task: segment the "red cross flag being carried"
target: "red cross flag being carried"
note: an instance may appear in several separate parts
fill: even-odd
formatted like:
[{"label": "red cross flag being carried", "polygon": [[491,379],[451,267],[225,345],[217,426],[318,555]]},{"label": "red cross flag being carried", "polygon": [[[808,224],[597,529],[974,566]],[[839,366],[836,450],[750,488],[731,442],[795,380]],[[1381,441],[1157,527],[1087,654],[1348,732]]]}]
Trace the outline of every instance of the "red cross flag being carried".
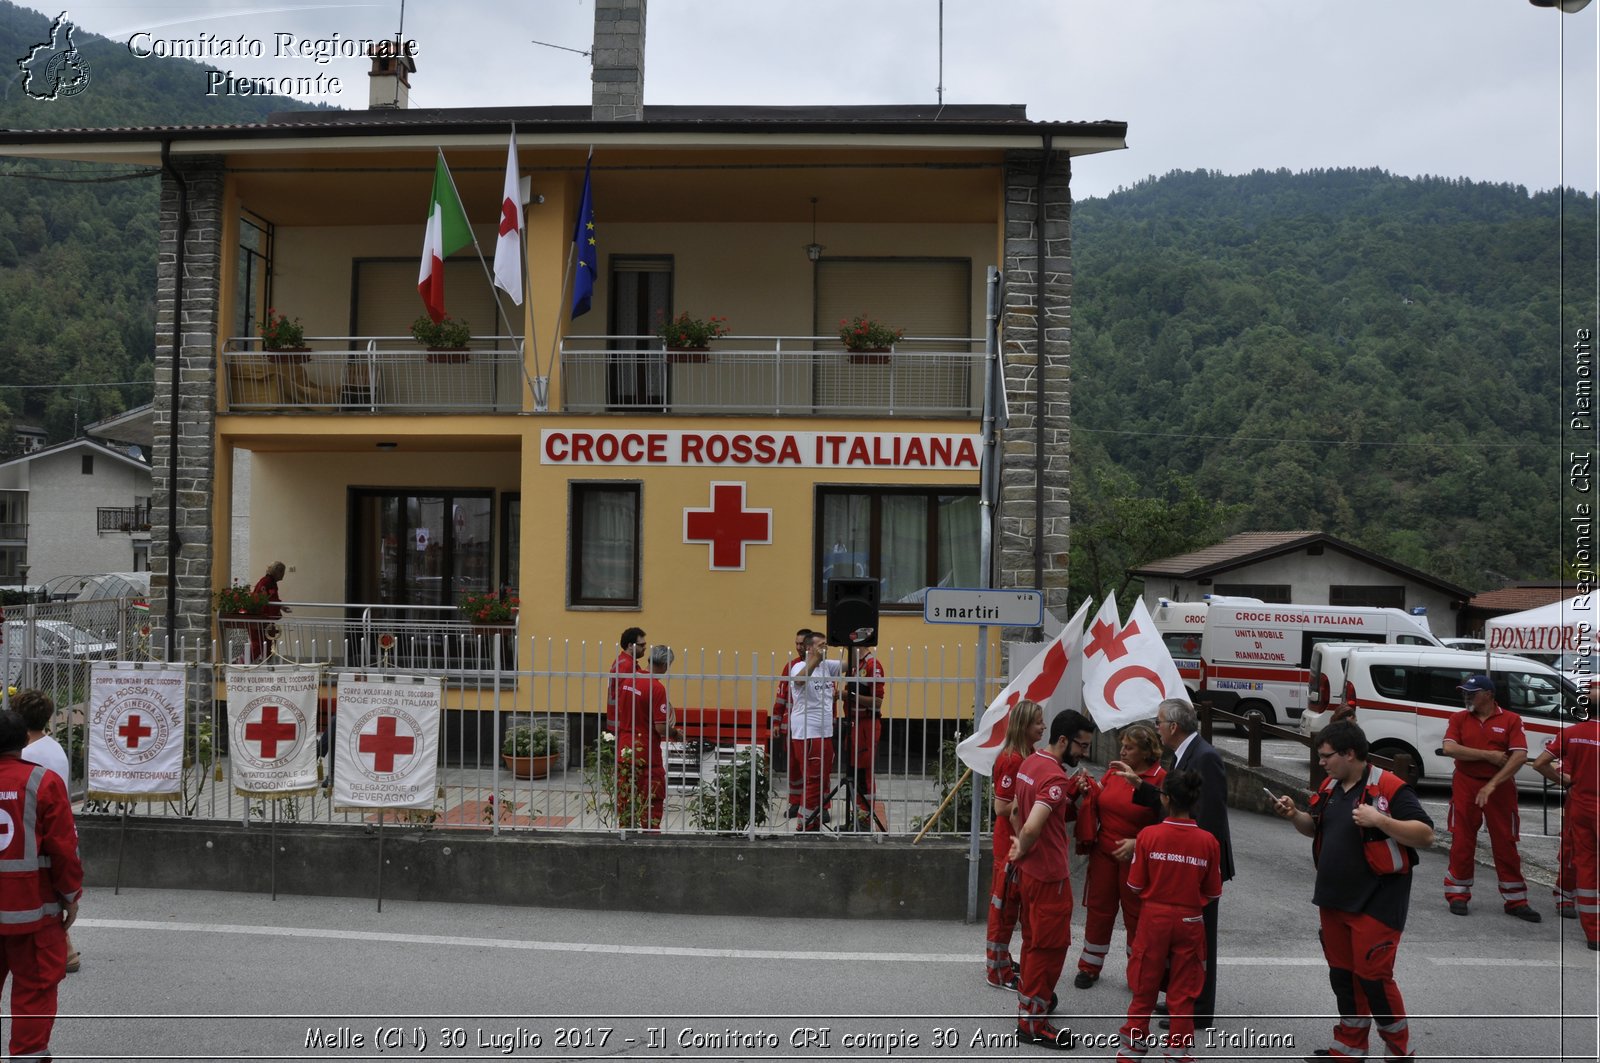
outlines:
[{"label": "red cross flag being carried", "polygon": [[317,668],[259,667],[226,669],[230,708],[230,748],[234,788],[240,795],[278,798],[314,794],[318,786],[315,714],[321,674]]},{"label": "red cross flag being carried", "polygon": [[1156,718],[1159,702],[1167,698],[1190,699],[1176,667],[1142,599],[1136,600],[1126,626],[1120,624],[1114,595],[1108,597],[1084,636],[1082,655],[1083,665],[1083,701],[1099,729],[1112,730],[1136,721]]},{"label": "red cross flag being carried", "polygon": [[986,776],[991,774],[995,760],[1004,743],[1012,707],[1023,698],[1043,706],[1046,725],[1060,711],[1080,707],[1081,663],[1079,659],[1079,645],[1083,623],[1091,601],[1086,600],[1059,634],[1019,672],[1017,676],[989,705],[979,722],[975,733],[958,744],[957,756],[975,772]]},{"label": "red cross flag being carried", "polygon": [[433,809],[436,797],[439,726],[442,702],[442,680],[438,677],[370,681],[359,675],[341,674],[337,685],[338,713],[336,764],[332,801],[335,810],[355,810],[367,808]]},{"label": "red cross flag being carried", "polygon": [[91,674],[88,725],[87,785],[90,798],[109,800],[134,798],[165,800],[181,797],[185,726],[186,672],[183,668],[139,668],[128,662],[111,665],[94,664]]}]

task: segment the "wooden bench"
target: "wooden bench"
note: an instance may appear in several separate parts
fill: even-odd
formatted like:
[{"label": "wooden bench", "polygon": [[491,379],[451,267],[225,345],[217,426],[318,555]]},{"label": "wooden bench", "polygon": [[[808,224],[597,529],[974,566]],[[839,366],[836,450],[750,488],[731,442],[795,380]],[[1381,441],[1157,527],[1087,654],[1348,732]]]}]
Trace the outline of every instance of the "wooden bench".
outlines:
[{"label": "wooden bench", "polygon": [[758,745],[764,747],[770,742],[772,729],[771,713],[765,709],[721,708],[674,708],[675,722],[686,743],[701,742],[723,747],[732,746]]}]

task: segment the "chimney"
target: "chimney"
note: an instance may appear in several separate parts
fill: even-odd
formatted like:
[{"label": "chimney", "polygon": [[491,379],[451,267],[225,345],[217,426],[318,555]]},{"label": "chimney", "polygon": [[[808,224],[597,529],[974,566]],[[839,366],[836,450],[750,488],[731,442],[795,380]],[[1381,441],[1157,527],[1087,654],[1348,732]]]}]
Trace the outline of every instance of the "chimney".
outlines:
[{"label": "chimney", "polygon": [[595,0],[592,88],[592,120],[642,120],[645,48],[646,0]]},{"label": "chimney", "polygon": [[415,71],[416,65],[412,57],[413,43],[397,38],[393,41],[382,41],[369,46],[368,53],[372,58],[372,66],[369,75],[369,109],[407,109],[409,102],[409,74]]}]

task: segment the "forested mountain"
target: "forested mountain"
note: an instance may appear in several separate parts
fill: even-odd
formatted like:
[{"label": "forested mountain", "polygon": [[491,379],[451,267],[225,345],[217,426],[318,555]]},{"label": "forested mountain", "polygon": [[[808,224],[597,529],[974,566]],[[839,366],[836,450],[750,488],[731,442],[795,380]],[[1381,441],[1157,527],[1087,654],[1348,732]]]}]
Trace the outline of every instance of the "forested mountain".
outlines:
[{"label": "forested mountain", "polygon": [[[0,159],[0,438],[9,446],[11,420],[44,425],[52,443],[73,437],[76,427],[150,400],[152,379],[158,176],[154,170]],[[48,101],[32,99],[23,90],[15,59],[50,37],[51,18],[0,0],[0,63],[7,69],[0,104],[0,128],[100,127],[257,121],[268,113],[307,106],[285,97],[206,97],[202,65],[175,59],[138,60],[124,46],[77,27],[72,40],[89,65],[92,80],[82,93]]]},{"label": "forested mountain", "polygon": [[[1222,506],[1198,536],[1170,529],[1175,550],[1236,530],[1320,529],[1473,589],[1560,571],[1558,497],[1563,478],[1561,368],[1574,364],[1561,334],[1560,194],[1517,187],[1353,170],[1237,175],[1180,171],[1075,206],[1073,372],[1075,535],[1090,549],[1095,518],[1117,520],[1131,493],[1191,508],[1196,498]],[[1593,320],[1595,200],[1568,191],[1565,217],[1567,333]],[[1118,556],[1104,570],[1154,557]]]},{"label": "forested mountain", "polygon": [[[1074,584],[1080,593],[1117,580],[1123,568],[1243,529],[1320,529],[1472,588],[1559,572],[1561,373],[1567,342],[1560,334],[1559,196],[1460,180],[1399,178],[1374,169],[1308,172],[1174,173],[1074,207]],[[158,178],[154,171],[0,159],[0,439],[10,439],[10,419],[45,424],[52,442],[72,437],[75,427],[151,398]],[[240,122],[307,105],[282,97],[206,97],[199,64],[135,59],[124,46],[77,28],[75,42],[92,68],[92,83],[78,95],[47,102],[27,98],[13,73],[0,97],[0,127],[11,129]],[[1567,331],[1594,317],[1594,199],[1569,194],[1566,206]],[[0,62],[19,57],[50,34],[50,18],[0,0]]]}]

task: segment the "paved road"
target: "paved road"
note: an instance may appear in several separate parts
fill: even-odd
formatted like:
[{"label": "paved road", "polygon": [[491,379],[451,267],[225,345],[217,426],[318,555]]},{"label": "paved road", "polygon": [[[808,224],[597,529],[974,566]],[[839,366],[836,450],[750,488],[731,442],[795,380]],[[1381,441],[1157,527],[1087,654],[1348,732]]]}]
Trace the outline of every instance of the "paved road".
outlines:
[{"label": "paved road", "polygon": [[[687,917],[387,902],[381,914],[370,901],[211,893],[94,890],[86,899],[76,939],[84,954],[84,971],[67,979],[54,1047],[58,1060],[417,1059],[802,1058],[1013,1059],[1043,1052],[1008,1045],[1015,1007],[1009,996],[981,986],[982,928],[954,923]],[[1533,927],[1489,909],[1465,919],[1448,915],[1436,886],[1443,862],[1431,853],[1423,863],[1398,967],[1420,1059],[1595,1059],[1598,955],[1585,949],[1576,923],[1552,919]],[[1295,1058],[1327,1042],[1332,1005],[1308,903],[1309,845],[1281,821],[1236,812],[1233,821],[1240,872],[1222,903],[1221,1031],[1235,1043],[1201,1050],[1204,1059]],[[1064,981],[1062,1019],[1079,1031],[1109,1037],[1128,1001],[1116,944],[1106,978],[1087,993]],[[1072,1058],[1110,1059],[1111,1049],[1084,1048]],[[374,1044],[380,1030],[401,1045]]]}]

